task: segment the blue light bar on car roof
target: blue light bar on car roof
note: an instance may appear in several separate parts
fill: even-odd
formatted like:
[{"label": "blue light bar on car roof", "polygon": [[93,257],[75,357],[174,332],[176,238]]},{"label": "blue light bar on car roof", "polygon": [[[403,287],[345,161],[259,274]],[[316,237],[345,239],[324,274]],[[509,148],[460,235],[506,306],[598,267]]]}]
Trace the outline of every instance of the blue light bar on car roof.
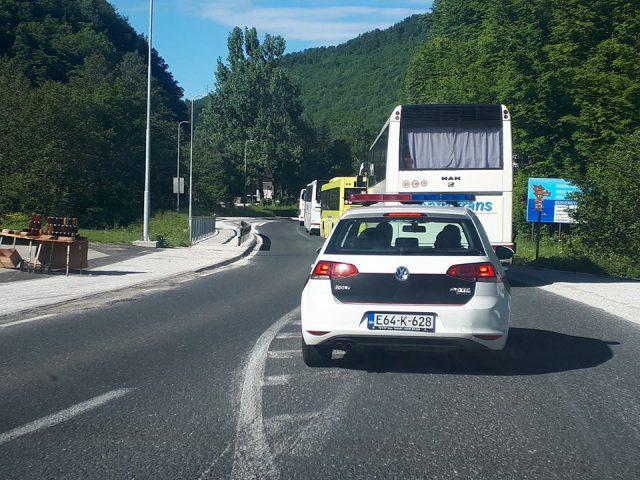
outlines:
[{"label": "blue light bar on car roof", "polygon": [[411,194],[412,201],[419,202],[435,201],[446,202],[450,202],[475,201],[475,195],[471,193],[425,193],[423,194]]}]

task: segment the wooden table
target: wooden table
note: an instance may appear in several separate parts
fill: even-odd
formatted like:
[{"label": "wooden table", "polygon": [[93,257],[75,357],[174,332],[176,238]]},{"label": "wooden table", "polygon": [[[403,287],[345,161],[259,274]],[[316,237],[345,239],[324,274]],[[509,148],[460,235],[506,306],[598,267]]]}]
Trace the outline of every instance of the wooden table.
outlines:
[{"label": "wooden table", "polygon": [[[29,256],[28,260],[27,271],[31,271],[32,264],[34,272],[36,268],[36,263],[40,260],[41,268],[44,268],[45,263],[39,258],[42,251],[43,246],[48,246],[48,254],[47,265],[50,269],[54,261],[54,253],[55,247],[61,245],[66,247],[66,251],[65,272],[67,276],[69,275],[71,252],[72,247],[77,247],[80,254],[78,265],[81,271],[88,267],[87,262],[86,253],[88,249],[88,241],[83,239],[70,239],[72,240],[61,239],[45,238],[41,236],[34,236],[5,233],[0,233],[0,245],[1,247],[4,236],[13,240],[12,248],[15,248],[18,239],[29,240]],[[35,257],[32,254],[34,242],[36,246]]]}]

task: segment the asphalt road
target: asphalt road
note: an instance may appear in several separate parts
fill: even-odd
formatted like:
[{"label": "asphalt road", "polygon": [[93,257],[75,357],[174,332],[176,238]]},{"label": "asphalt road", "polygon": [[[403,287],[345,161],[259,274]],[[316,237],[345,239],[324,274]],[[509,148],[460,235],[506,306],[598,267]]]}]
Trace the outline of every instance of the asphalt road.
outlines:
[{"label": "asphalt road", "polygon": [[293,222],[280,221],[262,226],[263,251],[244,263],[182,284],[175,288],[103,308],[0,329],[0,479],[83,478],[134,479],[265,478],[367,478],[516,478],[640,478],[640,327],[514,280],[512,326],[508,348],[500,354],[375,353],[345,356],[328,369],[305,368],[299,352],[299,295],[320,239],[304,234]]}]

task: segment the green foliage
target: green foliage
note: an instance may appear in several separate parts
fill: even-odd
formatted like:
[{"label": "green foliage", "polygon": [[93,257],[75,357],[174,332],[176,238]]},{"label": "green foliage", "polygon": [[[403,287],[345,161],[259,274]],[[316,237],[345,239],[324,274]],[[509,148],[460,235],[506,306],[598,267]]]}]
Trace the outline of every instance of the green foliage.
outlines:
[{"label": "green foliage", "polygon": [[586,244],[592,247],[628,257],[637,265],[640,265],[640,189],[637,182],[640,177],[640,129],[632,134],[620,138],[610,151],[599,158],[590,166],[586,179],[580,182],[584,193],[578,197],[579,205],[576,215],[581,236]]},{"label": "green foliage", "polygon": [[540,244],[540,257],[536,263],[535,258],[535,243],[526,234],[521,234],[516,238],[517,252],[514,262],[518,265],[528,265],[545,268],[597,274],[606,274],[624,277],[640,278],[640,265],[637,260],[626,255],[604,250],[595,249],[584,243],[580,237],[572,235],[543,235]]},{"label": "green foliage", "polygon": [[569,178],[584,186],[586,193],[581,202],[578,214],[582,223],[581,236],[587,246],[597,245],[620,258],[635,258],[630,238],[639,234],[637,220],[640,216],[640,204],[637,200],[638,189],[629,178],[638,179],[637,157],[622,152],[637,148],[633,135],[640,127],[640,3],[623,0],[439,0],[433,7],[429,40],[417,50],[406,77],[406,91],[411,102],[503,103],[510,108],[513,120],[514,151],[526,166],[515,175],[514,196],[515,227],[520,231],[525,231],[524,210],[527,177],[533,176]]},{"label": "green foliage", "polygon": [[[342,148],[348,147],[352,159],[346,163],[358,165],[365,160],[370,145],[394,107],[401,103],[404,96],[403,83],[411,55],[416,46],[426,39],[429,17],[415,15],[385,30],[374,30],[338,46],[314,48],[285,56],[281,62],[291,74],[300,87],[305,114],[316,128],[320,130],[320,142],[324,149],[330,148],[333,141],[343,142]],[[308,179],[330,177],[335,175],[325,173]],[[354,174],[352,168],[344,174]],[[323,135],[328,142],[322,140]],[[342,172],[345,168],[337,168]]]},{"label": "green foliage", "polygon": [[[2,172],[0,179],[0,211],[18,211],[77,216],[83,225],[105,225],[130,222],[140,217],[144,172],[144,138],[146,115],[146,42],[103,0],[80,2],[68,0],[10,0],[0,3],[0,105],[0,165]],[[152,130],[152,198],[155,207],[170,207],[172,202],[170,179],[174,172],[175,119],[185,114],[180,98],[182,94],[161,58],[154,54],[153,70],[154,80]]]},{"label": "green foliage", "polygon": [[228,43],[229,52],[226,64],[219,59],[216,74],[217,90],[207,98],[200,116],[195,135],[196,164],[195,169],[198,173],[195,193],[200,206],[211,209],[218,202],[242,195],[244,188],[244,152],[247,147],[247,192],[255,191],[256,187],[261,189],[263,177],[272,177],[277,192],[295,192],[299,185],[299,175],[308,129],[301,117],[302,113],[298,90],[278,61],[284,53],[285,43],[281,37],[273,37],[267,34],[261,45],[255,29],[241,29],[236,27],[229,36]]}]

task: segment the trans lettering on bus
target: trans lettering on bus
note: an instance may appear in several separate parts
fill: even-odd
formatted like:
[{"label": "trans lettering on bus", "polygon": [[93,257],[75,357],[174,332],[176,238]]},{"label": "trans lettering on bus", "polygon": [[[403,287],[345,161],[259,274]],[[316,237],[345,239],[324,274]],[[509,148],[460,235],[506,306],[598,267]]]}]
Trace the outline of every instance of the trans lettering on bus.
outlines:
[{"label": "trans lettering on bus", "polygon": [[466,104],[431,104],[427,105],[402,105],[395,108],[369,150],[369,193],[452,194],[472,198],[472,200],[439,202],[438,204],[464,206],[477,213],[493,245],[503,245],[512,247],[512,222],[513,174],[510,112],[502,105]]},{"label": "trans lettering on bus", "polygon": [[465,201],[455,202],[439,201],[429,201],[425,202],[422,202],[423,205],[428,206],[456,206],[468,208],[476,213],[483,212],[490,212],[495,213],[494,207],[494,203],[491,201]]}]

